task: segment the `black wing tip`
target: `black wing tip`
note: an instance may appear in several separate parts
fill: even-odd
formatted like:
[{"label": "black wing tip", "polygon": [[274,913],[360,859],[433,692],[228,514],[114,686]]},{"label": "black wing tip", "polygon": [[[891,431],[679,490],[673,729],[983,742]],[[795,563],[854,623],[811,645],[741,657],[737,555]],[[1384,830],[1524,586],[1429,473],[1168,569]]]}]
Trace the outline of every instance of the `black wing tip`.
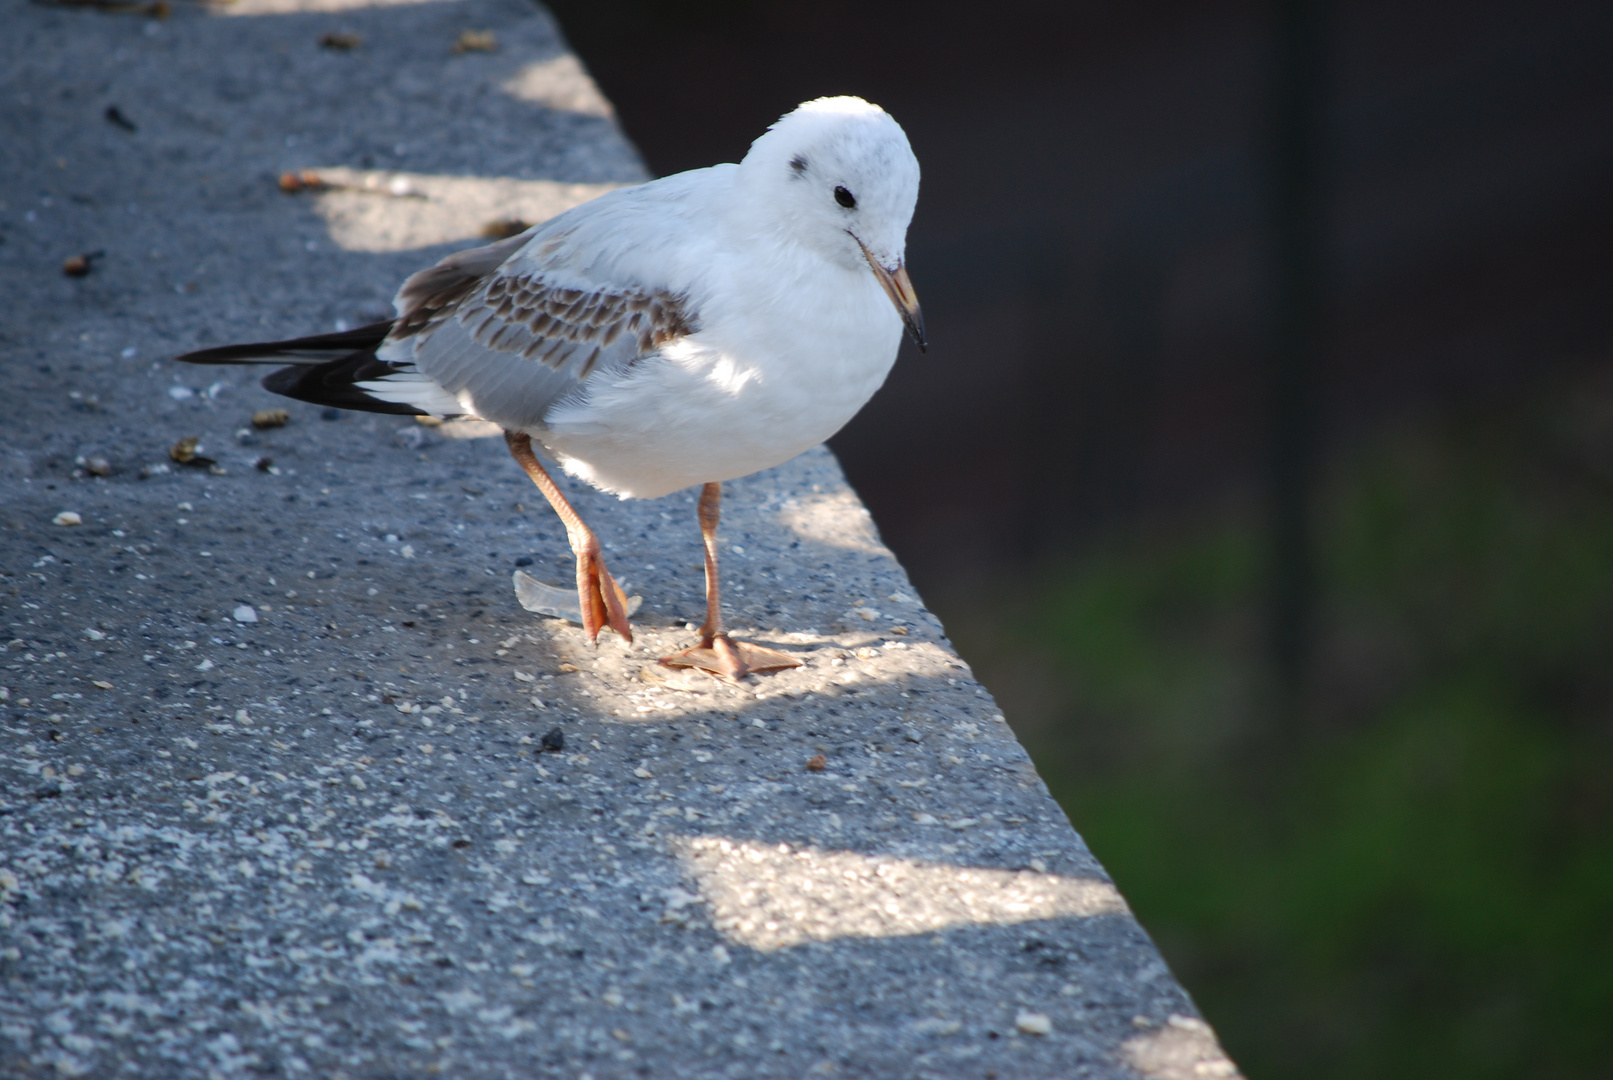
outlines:
[{"label": "black wing tip", "polygon": [[289,365],[267,375],[260,381],[264,388],[278,395],[316,405],[354,411],[406,416],[430,415],[410,405],[378,399],[354,384],[380,377],[399,369],[367,355],[356,355],[318,365]]},{"label": "black wing tip", "polygon": [[377,359],[374,353],[393,329],[396,320],[388,319],[347,330],[280,341],[231,344],[188,352],[173,357],[174,361],[193,364],[285,364],[260,380],[265,389],[278,395],[316,405],[347,410],[407,416],[429,415],[410,405],[378,399],[354,384],[393,374],[401,368]]},{"label": "black wing tip", "polygon": [[219,364],[284,363],[289,359],[304,357],[309,365],[332,360],[332,354],[358,352],[372,354],[392,330],[395,320],[388,319],[347,330],[278,341],[232,344],[191,351],[173,357],[173,361],[195,364]]}]

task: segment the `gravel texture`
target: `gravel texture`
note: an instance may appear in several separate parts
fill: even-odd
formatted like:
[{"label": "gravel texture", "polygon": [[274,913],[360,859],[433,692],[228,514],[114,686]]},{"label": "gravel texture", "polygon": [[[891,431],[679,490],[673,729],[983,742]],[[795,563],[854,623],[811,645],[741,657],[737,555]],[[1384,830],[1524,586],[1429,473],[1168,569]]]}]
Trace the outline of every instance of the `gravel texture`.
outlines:
[{"label": "gravel texture", "polygon": [[[542,11],[514,0],[363,6],[243,0],[215,11],[179,4],[169,19],[10,3],[0,41],[0,257],[9,308],[0,336],[10,402],[0,475],[0,1075],[142,1077],[1231,1076],[1234,1069],[895,562],[826,450],[729,486],[722,537],[731,621],[743,635],[799,655],[805,667],[735,685],[653,662],[690,642],[703,605],[693,493],[627,504],[569,485],[619,577],[644,598],[633,646],[521,611],[510,585],[514,568],[563,584],[571,572],[562,529],[497,441],[476,427],[343,415],[270,398],[245,370],[179,368],[163,357],[220,340],[307,332],[379,315],[406,272],[473,237],[494,211],[533,218],[644,174],[609,111]],[[323,169],[342,190],[282,192],[282,172]],[[465,30],[493,32],[496,51],[453,50]],[[62,272],[73,255],[91,255],[81,277]]]}]

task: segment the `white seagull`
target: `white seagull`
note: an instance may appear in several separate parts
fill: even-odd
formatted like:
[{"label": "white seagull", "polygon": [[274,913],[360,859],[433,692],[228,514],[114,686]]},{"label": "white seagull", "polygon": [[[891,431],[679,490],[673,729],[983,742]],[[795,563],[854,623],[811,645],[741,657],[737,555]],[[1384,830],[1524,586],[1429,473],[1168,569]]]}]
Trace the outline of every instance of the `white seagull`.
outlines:
[{"label": "white seagull", "polygon": [[741,162],[693,170],[605,194],[506,240],[456,253],[406,279],[395,299],[396,318],[345,332],[200,350],[176,358],[191,363],[289,363],[262,381],[272,392],[316,404],[383,413],[479,418],[502,426],[510,451],[563,521],[574,554],[581,623],[592,641],[606,624],[631,642],[625,596],[603,564],[599,543],[534,455],[533,442],[568,473],[623,498],[653,498],[700,484],[699,519],[705,546],[707,613],[699,644],[662,661],[733,677],[798,665],[785,653],[730,639],[722,621],[716,545],[721,483],[787,461],[839,431],[882,384],[894,362],[904,329],[924,348],[922,315],[904,264],[905,235],[917,201],[920,169],[901,127],[882,109],[854,96],[802,103],[756,140]]}]

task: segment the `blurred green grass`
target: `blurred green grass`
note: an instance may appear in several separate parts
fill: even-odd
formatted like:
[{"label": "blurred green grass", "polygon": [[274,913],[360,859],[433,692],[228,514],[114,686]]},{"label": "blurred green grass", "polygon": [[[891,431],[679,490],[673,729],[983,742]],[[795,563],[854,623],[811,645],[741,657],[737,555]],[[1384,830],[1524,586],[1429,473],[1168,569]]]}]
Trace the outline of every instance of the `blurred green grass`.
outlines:
[{"label": "blurred green grass", "polygon": [[1233,502],[1184,521],[1128,527],[1040,571],[1035,584],[990,583],[1007,604],[959,594],[939,605],[979,675],[998,693],[1052,789],[1252,1080],[1341,1077],[1613,1077],[1613,379],[1593,373],[1519,400],[1476,405],[1376,436],[1337,460],[1317,497],[1321,610],[1302,715],[1280,724],[1267,675],[1265,534],[1258,508]]}]

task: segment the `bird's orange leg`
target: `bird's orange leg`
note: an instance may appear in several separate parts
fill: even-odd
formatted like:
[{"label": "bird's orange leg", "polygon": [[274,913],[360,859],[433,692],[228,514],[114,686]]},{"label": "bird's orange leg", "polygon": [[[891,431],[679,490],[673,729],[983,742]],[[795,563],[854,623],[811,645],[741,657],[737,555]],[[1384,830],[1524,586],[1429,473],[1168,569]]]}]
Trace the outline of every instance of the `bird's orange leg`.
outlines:
[{"label": "bird's orange leg", "polygon": [[801,666],[801,662],[785,653],[731,639],[723,628],[716,534],[720,518],[721,483],[712,482],[704,485],[698,507],[698,512],[704,546],[707,613],[699,645],[662,659],[660,663],[675,667],[694,667],[736,680],[750,673],[778,670]]},{"label": "bird's orange leg", "polygon": [[596,640],[600,631],[606,624],[630,643],[633,638],[626,611],[626,597],[604,565],[598,538],[586,525],[539,462],[531,447],[530,437],[522,433],[506,431],[505,435],[511,454],[546,498],[564,525],[576,560],[576,577],[583,627],[591,642]]}]

